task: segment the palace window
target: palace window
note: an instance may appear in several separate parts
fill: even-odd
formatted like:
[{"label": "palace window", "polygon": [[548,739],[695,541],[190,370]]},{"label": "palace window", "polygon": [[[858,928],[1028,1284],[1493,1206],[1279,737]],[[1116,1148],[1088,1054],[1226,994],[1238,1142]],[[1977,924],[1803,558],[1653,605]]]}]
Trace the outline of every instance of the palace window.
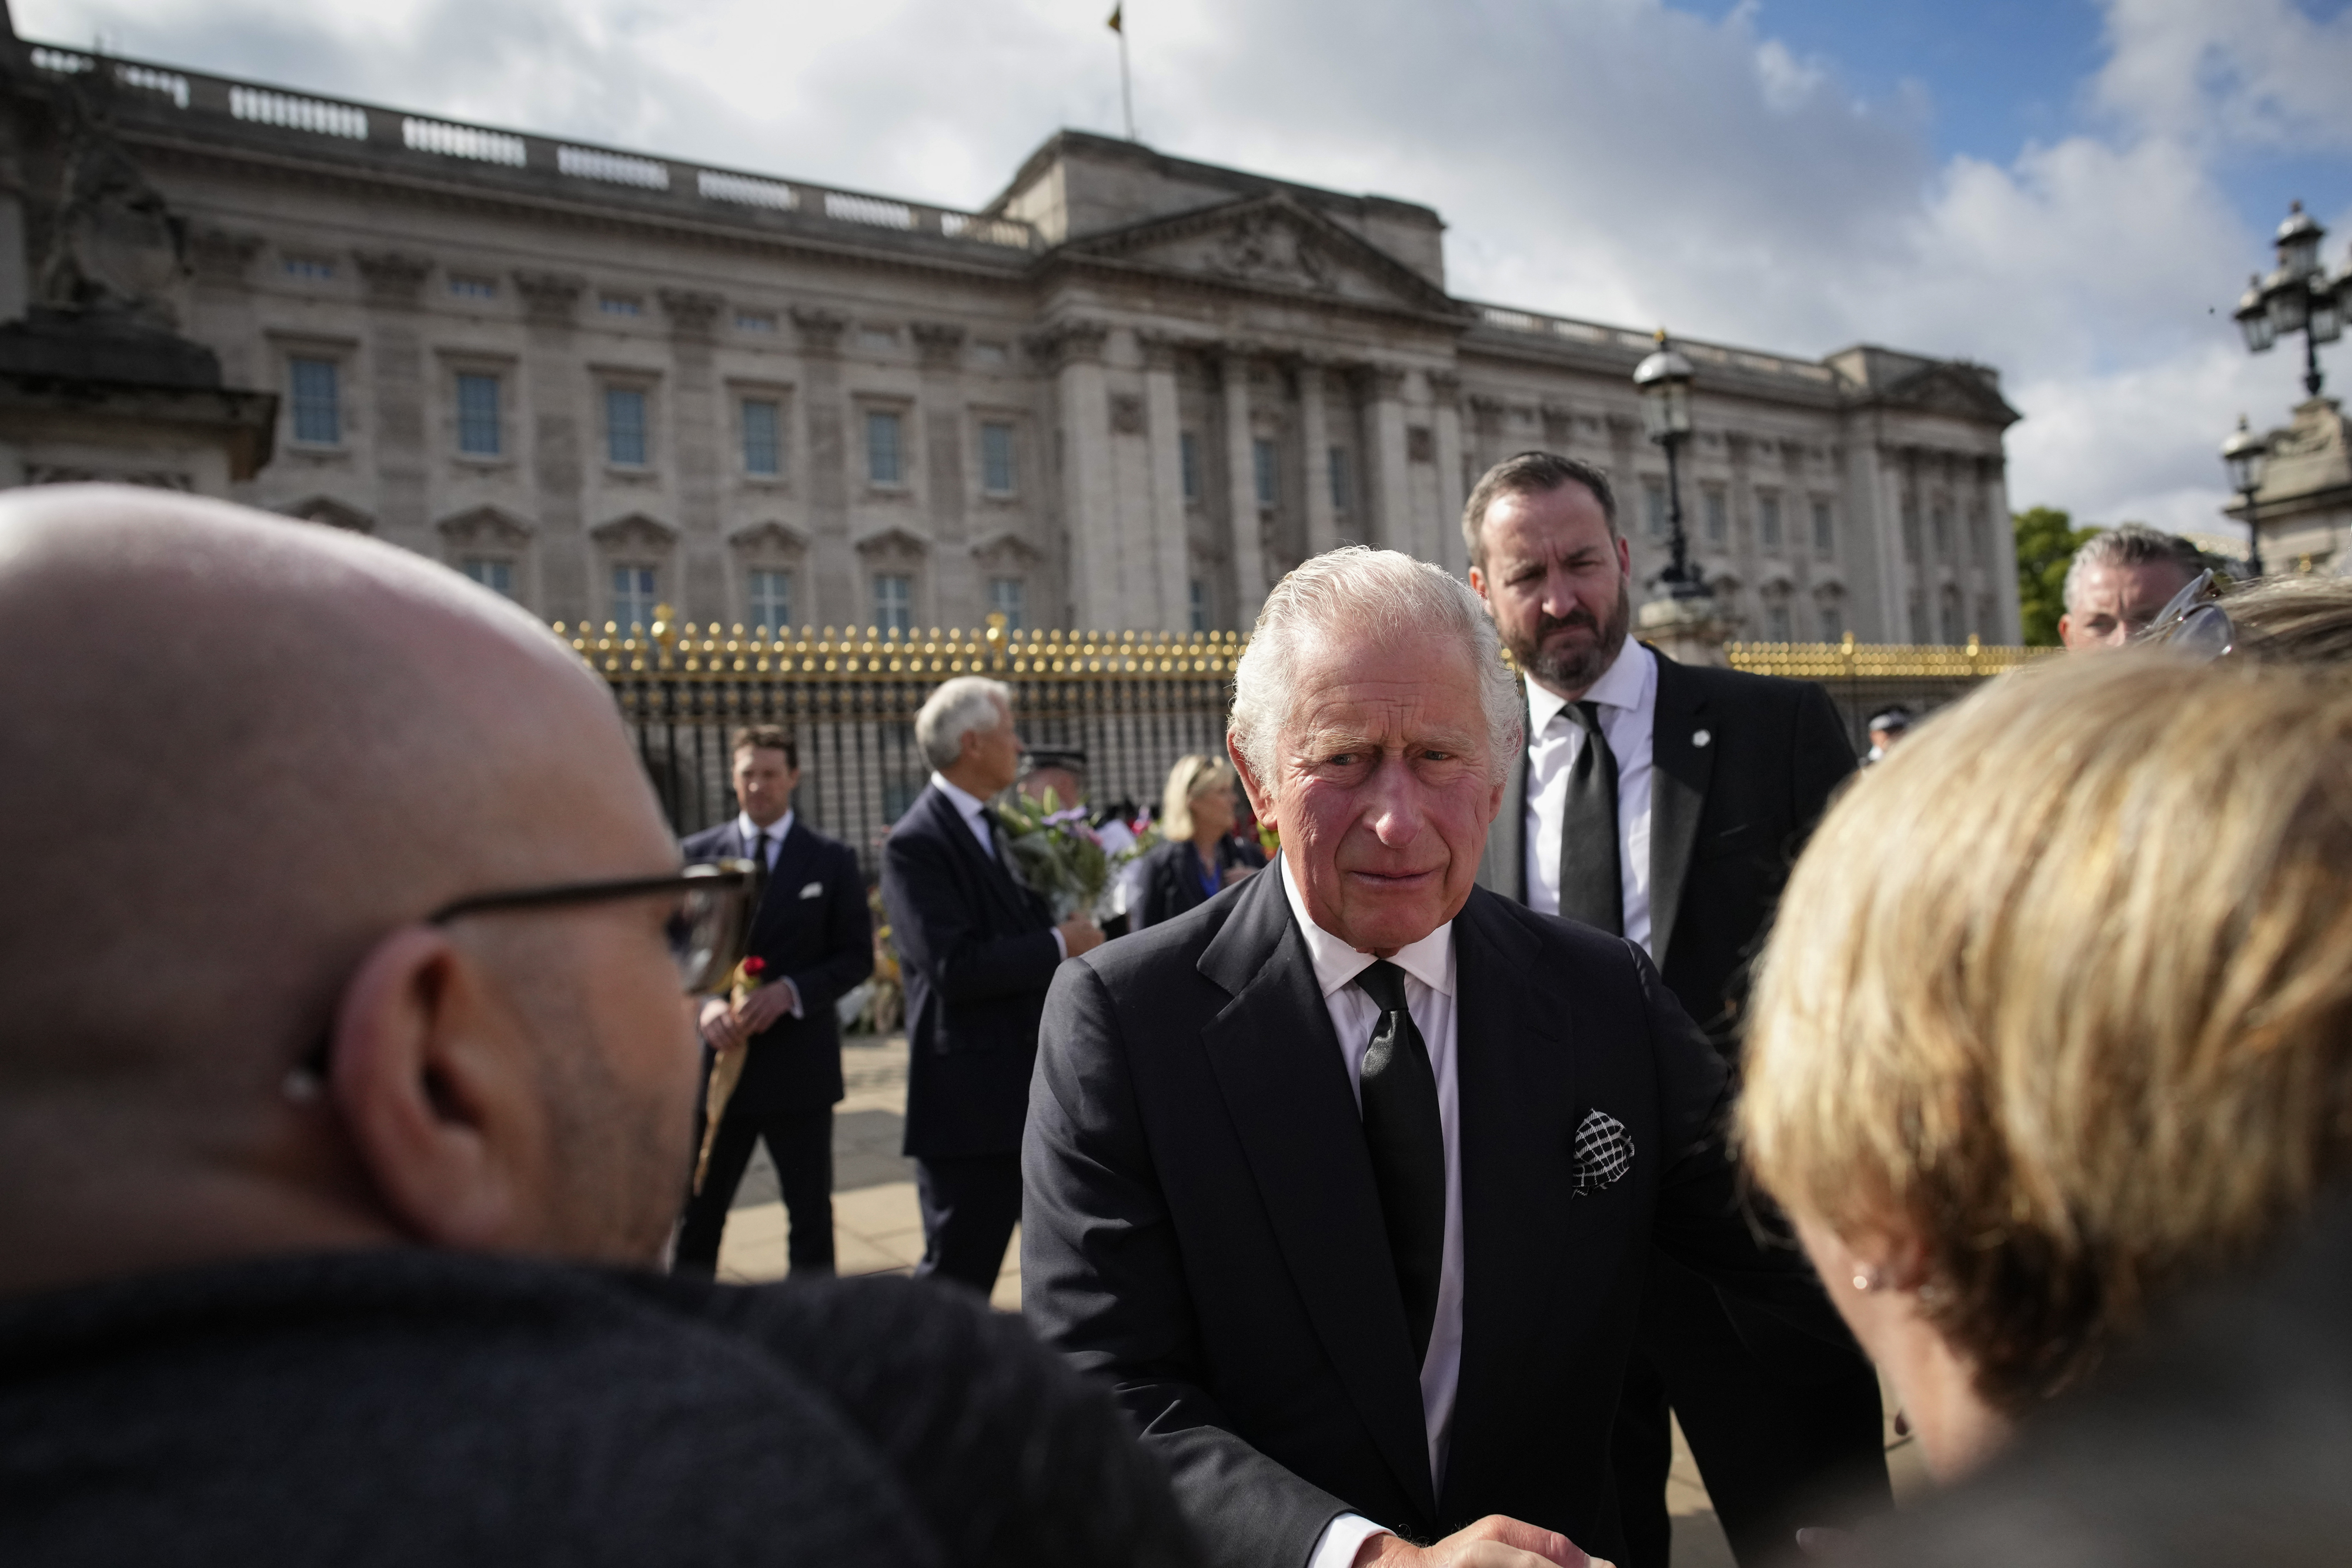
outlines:
[{"label": "palace window", "polygon": [[1180,434],[1180,466],[1182,497],[1187,503],[1197,503],[1201,499],[1202,490],[1198,441],[1194,432],[1186,431]]},{"label": "palace window", "polygon": [[772,477],[782,475],[782,454],[780,404],[772,399],[744,399],[740,405],[743,464],[748,476]]},{"label": "palace window", "polygon": [[1831,504],[1827,500],[1816,499],[1811,502],[1811,524],[1813,549],[1818,558],[1828,559],[1834,555],[1835,540]]},{"label": "palace window", "polygon": [[290,398],[293,439],[305,444],[337,445],[342,439],[339,389],[339,366],[333,360],[296,356],[289,361]]},{"label": "palace window", "polygon": [[734,318],[734,325],[739,331],[773,333],[778,329],[777,317],[772,312],[739,311]]},{"label": "palace window", "polygon": [[655,621],[655,607],[657,601],[657,568],[639,565],[616,565],[612,570],[613,595],[613,620],[625,627],[651,625]]},{"label": "palace window", "polygon": [[1668,535],[1670,523],[1667,490],[1664,481],[1650,479],[1643,482],[1646,533],[1653,538],[1663,539]]},{"label": "palace window", "polygon": [[902,453],[902,415],[897,412],[873,411],[866,415],[866,440],[869,483],[880,486],[897,486],[904,484]]},{"label": "palace window", "polygon": [[865,328],[857,334],[860,347],[869,351],[886,353],[895,350],[899,343],[895,329],[885,328]]},{"label": "palace window", "polygon": [[1257,502],[1261,507],[1272,508],[1277,505],[1279,478],[1277,449],[1275,441],[1260,438],[1252,443],[1255,486]]},{"label": "palace window", "polygon": [[502,452],[499,379],[494,374],[463,371],[457,376],[457,443],[460,453],[475,456],[499,456]]},{"label": "palace window", "polygon": [[1757,517],[1759,545],[1766,549],[1778,551],[1782,542],[1781,510],[1780,497],[1766,493],[1757,497]]},{"label": "palace window", "polygon": [[335,264],[331,260],[321,257],[302,256],[286,256],[282,262],[282,270],[288,276],[307,281],[330,281],[335,277]]},{"label": "palace window", "polygon": [[1818,608],[1817,617],[1821,637],[1823,642],[1839,642],[1843,636],[1843,622],[1840,607],[1835,602],[1824,602]]},{"label": "palace window", "polygon": [[906,632],[911,630],[912,577],[902,573],[877,574],[873,579],[874,624],[883,632]]},{"label": "palace window", "polygon": [[1792,616],[1790,608],[1787,602],[1776,600],[1766,606],[1766,614],[1768,641],[1788,643],[1793,641]]},{"label": "palace window", "polygon": [[1191,580],[1189,587],[1190,631],[1198,633],[1210,631],[1210,614],[1206,584],[1198,579]]},{"label": "palace window", "polygon": [[646,399],[645,392],[639,389],[613,387],[604,392],[608,463],[619,466],[641,467],[646,465],[648,446]]},{"label": "palace window", "polygon": [[1333,511],[1345,515],[1351,507],[1350,467],[1347,447],[1333,446],[1328,449],[1328,458],[1330,500]]},{"label": "palace window", "polygon": [[1000,577],[990,580],[990,607],[992,612],[1004,615],[1006,630],[1011,631],[1025,630],[1025,583],[1022,579]]},{"label": "palace window", "polygon": [[464,574],[472,580],[509,599],[515,599],[513,561],[503,558],[487,557],[467,557],[460,563]]},{"label": "palace window", "polygon": [[780,570],[752,570],[747,575],[749,621],[764,634],[782,632],[792,622],[792,573]]},{"label": "palace window", "polygon": [[1729,535],[1727,497],[1722,489],[1709,489],[1703,492],[1703,509],[1706,543],[1720,547],[1727,545]]},{"label": "palace window", "polygon": [[1016,484],[1013,425],[1003,423],[984,423],[980,427],[982,490],[992,496],[1010,496],[1015,491]]},{"label": "palace window", "polygon": [[599,298],[599,310],[604,314],[622,317],[640,317],[643,313],[642,300],[633,296],[605,295]]},{"label": "palace window", "polygon": [[480,299],[491,299],[497,298],[498,287],[494,279],[464,275],[451,274],[447,280],[448,292],[454,297]]}]

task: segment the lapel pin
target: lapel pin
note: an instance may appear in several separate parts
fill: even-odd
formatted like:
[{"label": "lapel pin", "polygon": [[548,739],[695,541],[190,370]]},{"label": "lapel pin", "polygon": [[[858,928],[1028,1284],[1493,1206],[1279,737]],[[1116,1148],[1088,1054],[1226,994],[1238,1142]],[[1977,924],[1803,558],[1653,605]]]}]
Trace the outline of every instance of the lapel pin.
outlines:
[{"label": "lapel pin", "polygon": [[1696,747],[1705,747],[1711,743],[1711,732],[1703,728],[1694,732],[1691,737],[1691,744]]}]

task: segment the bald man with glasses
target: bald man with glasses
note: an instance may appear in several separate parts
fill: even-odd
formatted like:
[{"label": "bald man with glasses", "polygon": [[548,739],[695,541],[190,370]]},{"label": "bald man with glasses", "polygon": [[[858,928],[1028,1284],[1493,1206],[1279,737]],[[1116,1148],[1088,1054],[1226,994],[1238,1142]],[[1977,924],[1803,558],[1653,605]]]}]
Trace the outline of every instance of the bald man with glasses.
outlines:
[{"label": "bald man with glasses", "polygon": [[564,645],[521,611],[436,566],[375,542],[184,497],[95,486],[0,497],[0,1562],[410,1562],[1187,1563],[1170,1499],[1107,1403],[977,1304],[914,1282],[880,1279],[745,1290],[654,1273],[688,1162],[698,1049],[688,992],[717,985],[740,952],[747,865],[684,869],[609,695]]}]

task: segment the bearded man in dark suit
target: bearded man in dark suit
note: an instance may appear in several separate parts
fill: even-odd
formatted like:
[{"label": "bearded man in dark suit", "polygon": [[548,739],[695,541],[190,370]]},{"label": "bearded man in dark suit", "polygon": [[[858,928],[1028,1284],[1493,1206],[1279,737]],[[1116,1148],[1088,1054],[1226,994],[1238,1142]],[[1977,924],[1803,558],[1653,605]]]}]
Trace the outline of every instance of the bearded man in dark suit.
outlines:
[{"label": "bearded man in dark suit", "polygon": [[1213,1563],[1244,1568],[1360,1568],[1371,1563],[1570,1567],[1620,1550],[1609,1435],[1654,1247],[1823,1338],[1844,1333],[1801,1257],[1759,1244],[1742,1218],[1721,1132],[1728,1074],[1635,944],[1543,915],[1474,885],[1479,857],[1518,738],[1517,701],[1492,626],[1457,580],[1397,553],[1350,548],[1305,562],[1271,592],[1235,677],[1233,749],[1252,804],[1282,837],[1276,865],[1177,917],[1061,967],[1046,1005],[1024,1153],[1023,1302],[1039,1336],[1108,1383],[1169,1472]]},{"label": "bearded man in dark suit", "polygon": [[761,876],[746,956],[761,961],[761,983],[739,1002],[711,998],[701,1008],[706,1081],[721,1052],[749,1051],[709,1143],[709,1160],[687,1205],[676,1251],[677,1272],[713,1273],[725,1221],[755,1141],[766,1141],[788,1213],[788,1261],[793,1272],[832,1273],[835,1246],[831,1205],[833,1106],[844,1097],[840,1038],[834,1003],[872,972],[872,928],[862,879],[853,851],[797,820],[791,802],[799,777],[794,739],[782,727],[761,726],[737,734],[730,773],[740,809],[736,820],[686,838],[680,847],[688,862],[741,858],[754,862]]},{"label": "bearded man in dark suit", "polygon": [[[1578,460],[1534,451],[1504,461],[1480,480],[1464,513],[1472,582],[1522,674],[1526,747],[1514,756],[1478,880],[1498,894],[1633,941],[1653,957],[1667,987],[1736,1067],[1735,994],[1803,841],[1855,762],[1829,696],[1818,685],[1685,665],[1631,639],[1630,555],[1606,476]],[[1664,1492],[1671,1458],[1670,1400],[1737,1556],[1751,1563],[1790,1549],[1793,1530],[1840,1508],[1887,1498],[1877,1379],[1855,1346],[1817,1340],[1721,1296],[1702,1276],[1665,1255],[1656,1260],[1618,1420],[1614,1463],[1633,1568],[1667,1568],[1672,1539]]]}]

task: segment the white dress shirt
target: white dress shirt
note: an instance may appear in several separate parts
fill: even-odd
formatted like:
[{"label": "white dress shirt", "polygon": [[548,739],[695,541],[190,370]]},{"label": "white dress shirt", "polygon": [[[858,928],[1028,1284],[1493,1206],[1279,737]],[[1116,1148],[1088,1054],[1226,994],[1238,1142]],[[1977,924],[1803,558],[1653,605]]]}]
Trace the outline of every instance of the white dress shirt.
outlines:
[{"label": "white dress shirt", "polygon": [[[1433,1488],[1442,1491],[1460,1369],[1463,1316],[1463,1261],[1454,947],[1449,921],[1389,959],[1405,973],[1406,1007],[1425,1044],[1434,1075],[1445,1156],[1445,1197],[1440,1287],[1429,1345],[1419,1375]],[[1281,856],[1284,889],[1305,941],[1360,1108],[1362,1064],[1381,1009],[1353,980],[1377,959],[1315,925],[1287,869],[1286,858]],[[1328,1524],[1309,1561],[1309,1568],[1347,1568],[1366,1539],[1387,1531],[1368,1519],[1347,1513]]]},{"label": "white dress shirt", "polygon": [[[789,806],[782,817],[772,826],[762,829],[745,813],[740,811],[737,826],[748,851],[755,845],[762,872],[772,874],[781,855],[782,848],[793,824],[795,812]],[[790,1015],[797,1019],[805,1017],[796,984],[789,977],[778,976],[775,982],[784,985],[791,998]]]},{"label": "white dress shirt", "polygon": [[[1624,936],[1652,951],[1650,894],[1654,737],[1657,683],[1655,655],[1629,637],[1615,660],[1583,696],[1598,706],[1600,724],[1618,766],[1617,812]],[[1559,914],[1559,873],[1568,776],[1585,742],[1585,731],[1566,711],[1568,701],[1530,680],[1526,687],[1528,703],[1528,773],[1522,840],[1526,860],[1528,904],[1542,913]]]},{"label": "white dress shirt", "polygon": [[[984,855],[992,861],[999,859],[985,801],[954,784],[939,772],[934,770],[929,777],[929,783],[955,807],[971,831]],[[1060,955],[1066,959],[1068,955],[1066,939],[1057,926],[1052,933]]]}]

